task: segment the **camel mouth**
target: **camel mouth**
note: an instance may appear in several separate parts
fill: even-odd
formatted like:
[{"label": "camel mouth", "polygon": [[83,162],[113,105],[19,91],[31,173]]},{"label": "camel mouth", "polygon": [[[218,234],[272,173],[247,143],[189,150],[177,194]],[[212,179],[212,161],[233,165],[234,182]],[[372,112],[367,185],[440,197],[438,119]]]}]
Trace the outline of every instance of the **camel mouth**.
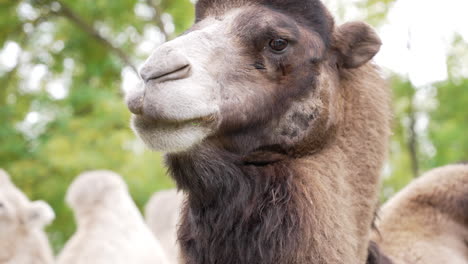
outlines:
[{"label": "camel mouth", "polygon": [[189,64],[186,65],[182,66],[172,71],[164,73],[157,74],[154,76],[148,79],[148,80],[144,82],[147,83],[151,81],[154,81],[158,83],[174,80],[182,79],[186,77],[190,74],[191,70],[191,68]]},{"label": "camel mouth", "polygon": [[216,114],[211,114],[199,117],[179,119],[174,119],[154,118],[143,115],[135,115],[134,119],[140,120],[138,122],[143,122],[152,127],[167,128],[174,128],[186,126],[209,126],[217,121]]}]

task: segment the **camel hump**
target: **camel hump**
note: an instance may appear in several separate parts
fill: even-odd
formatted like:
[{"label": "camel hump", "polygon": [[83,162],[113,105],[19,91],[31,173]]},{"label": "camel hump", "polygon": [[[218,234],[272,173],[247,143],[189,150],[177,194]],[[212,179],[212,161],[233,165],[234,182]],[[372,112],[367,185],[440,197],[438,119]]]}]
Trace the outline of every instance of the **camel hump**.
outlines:
[{"label": "camel hump", "polygon": [[464,225],[468,227],[468,164],[457,163],[434,169],[428,172],[419,179],[414,182],[418,184],[414,190],[414,200],[424,206],[430,206],[436,208],[441,212],[448,215]]}]

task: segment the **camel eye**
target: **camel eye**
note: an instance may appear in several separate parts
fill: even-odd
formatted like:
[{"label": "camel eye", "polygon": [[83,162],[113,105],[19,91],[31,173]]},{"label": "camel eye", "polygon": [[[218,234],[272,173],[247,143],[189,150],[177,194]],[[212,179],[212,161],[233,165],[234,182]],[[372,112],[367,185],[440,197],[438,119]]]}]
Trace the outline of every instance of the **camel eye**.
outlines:
[{"label": "camel eye", "polygon": [[274,39],[270,41],[269,45],[272,50],[276,52],[280,52],[285,50],[286,49],[288,45],[288,41],[284,39],[278,38],[280,39]]}]

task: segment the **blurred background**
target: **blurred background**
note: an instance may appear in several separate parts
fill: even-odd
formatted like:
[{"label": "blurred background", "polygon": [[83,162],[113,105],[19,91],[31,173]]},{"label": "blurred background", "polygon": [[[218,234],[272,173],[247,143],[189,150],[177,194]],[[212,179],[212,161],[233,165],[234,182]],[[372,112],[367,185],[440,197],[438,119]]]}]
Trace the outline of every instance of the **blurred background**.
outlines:
[{"label": "blurred background", "polygon": [[[125,177],[133,197],[141,209],[154,191],[174,187],[163,166],[161,154],[148,151],[129,129],[129,113],[122,99],[123,92],[138,82],[137,69],[155,47],[179,34],[189,27],[194,19],[193,0],[0,0],[0,166],[10,173],[15,183],[32,199],[45,199],[55,210],[58,219],[47,229],[55,250],[59,250],[75,228],[73,217],[64,202],[65,191],[75,176],[84,170],[99,169],[112,169]],[[365,20],[377,29],[384,43],[382,50],[376,58],[391,86],[394,96],[394,125],[389,158],[383,173],[382,202],[403,187],[413,178],[433,167],[468,159],[468,20],[466,16],[467,0],[447,0],[443,2],[435,0],[326,0],[338,23],[351,20]]]}]

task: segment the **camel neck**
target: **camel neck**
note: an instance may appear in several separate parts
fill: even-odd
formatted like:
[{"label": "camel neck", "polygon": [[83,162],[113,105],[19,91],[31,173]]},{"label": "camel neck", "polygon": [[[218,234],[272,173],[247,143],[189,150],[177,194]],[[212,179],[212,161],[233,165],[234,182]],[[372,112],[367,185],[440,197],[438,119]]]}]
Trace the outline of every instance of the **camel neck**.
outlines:
[{"label": "camel neck", "polygon": [[168,159],[169,167],[180,188],[188,193],[188,199],[187,208],[183,213],[181,226],[179,232],[179,239],[184,255],[191,259],[186,263],[223,263],[227,264],[250,263],[296,263],[296,255],[299,245],[302,222],[301,208],[297,207],[295,195],[298,191],[294,181],[295,173],[287,161],[283,161],[265,166],[243,165],[241,161],[230,153],[208,149],[203,149],[195,155],[172,156]]},{"label": "camel neck", "polygon": [[[185,153],[168,155],[167,161],[170,171],[180,189],[188,194],[187,204],[183,211],[179,234],[179,240],[187,264],[204,263],[221,263],[228,264],[249,263],[264,264],[277,263],[281,264],[340,263],[365,263],[367,256],[369,232],[377,199],[378,180],[385,154],[389,128],[389,115],[388,92],[372,65],[358,70],[346,72],[342,77],[340,120],[334,140],[318,152],[298,158],[288,158],[261,166],[246,163],[240,156],[211,145],[200,145],[196,150]],[[363,71],[375,80],[359,79],[363,75]]]}]

